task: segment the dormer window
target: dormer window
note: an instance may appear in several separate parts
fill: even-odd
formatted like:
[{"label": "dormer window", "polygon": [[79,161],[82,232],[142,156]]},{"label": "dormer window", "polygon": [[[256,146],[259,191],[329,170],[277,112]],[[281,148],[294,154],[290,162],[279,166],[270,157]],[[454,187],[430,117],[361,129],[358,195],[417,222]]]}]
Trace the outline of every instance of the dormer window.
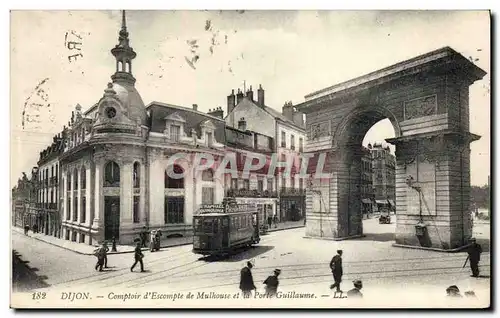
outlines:
[{"label": "dormer window", "polygon": [[212,146],[213,142],[213,137],[212,132],[208,132],[206,133],[207,141],[207,146],[210,147]]},{"label": "dormer window", "polygon": [[171,125],[170,130],[170,139],[175,142],[179,142],[180,138],[180,126],[178,125]]}]

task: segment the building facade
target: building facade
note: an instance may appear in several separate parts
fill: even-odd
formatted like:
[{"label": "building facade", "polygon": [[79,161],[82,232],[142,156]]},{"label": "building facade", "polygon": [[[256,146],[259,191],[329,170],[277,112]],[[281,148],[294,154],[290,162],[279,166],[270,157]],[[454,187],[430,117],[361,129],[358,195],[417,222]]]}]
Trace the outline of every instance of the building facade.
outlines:
[{"label": "building facade", "polygon": [[31,179],[27,177],[26,173],[23,173],[21,178],[19,178],[16,186],[11,189],[11,200],[12,208],[11,221],[13,226],[22,227],[26,225],[32,226],[37,223],[37,214],[35,209],[37,192],[37,178],[38,169],[37,167],[33,167],[31,175]]},{"label": "building facade", "polygon": [[132,73],[132,62],[136,55],[130,44],[124,14],[118,43],[111,51],[116,61],[116,70],[99,101],[85,112],[77,105],[65,133],[63,151],[59,157],[62,201],[62,238],[76,242],[91,244],[105,240],[115,240],[121,244],[131,243],[145,227],[162,230],[165,235],[189,235],[192,230],[192,217],[201,203],[220,203],[224,195],[224,176],[217,179],[211,166],[199,170],[203,154],[209,154],[219,159],[224,155],[224,120],[198,111],[195,106],[187,108],[154,101],[146,106],[135,86],[136,80]]},{"label": "building facade", "polygon": [[375,198],[373,184],[373,180],[372,155],[370,149],[362,146],[361,169],[361,175],[360,186],[363,215],[368,215],[374,211]]},{"label": "building facade", "polygon": [[390,153],[390,147],[375,143],[372,145],[368,145],[372,155],[373,177],[373,185],[375,200],[377,204],[377,208],[382,208],[384,205],[391,209],[395,209],[395,156]]},{"label": "building facade", "polygon": [[39,228],[41,233],[60,237],[61,233],[62,220],[61,215],[62,211],[61,206],[62,199],[61,190],[61,179],[59,157],[62,153],[64,148],[65,130],[60,134],[54,136],[52,144],[40,153],[38,164],[37,193],[37,200],[35,208],[40,220]]},{"label": "building facade", "polygon": [[[227,126],[250,132],[261,139],[257,139],[256,146],[262,149],[269,148],[267,139],[264,137],[272,138],[273,142],[272,151],[280,162],[287,162],[291,169],[277,169],[277,173],[273,184],[278,194],[278,205],[276,212],[278,222],[299,220],[305,217],[305,196],[306,180],[297,177],[300,171],[300,156],[305,146],[305,126],[303,114],[297,111],[290,102],[285,103],[281,113],[265,104],[265,92],[260,84],[256,100],[251,86],[245,93],[238,89],[237,93],[232,92],[227,98],[227,107],[228,113],[225,119]],[[262,144],[258,141],[262,140]]]}]

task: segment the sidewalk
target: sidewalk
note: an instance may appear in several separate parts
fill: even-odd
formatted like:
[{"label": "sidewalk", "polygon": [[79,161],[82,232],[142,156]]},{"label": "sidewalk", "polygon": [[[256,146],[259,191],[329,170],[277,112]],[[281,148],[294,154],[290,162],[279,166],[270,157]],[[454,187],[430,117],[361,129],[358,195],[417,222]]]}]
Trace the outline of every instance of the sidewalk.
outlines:
[{"label": "sidewalk", "polygon": [[[66,240],[61,239],[56,237],[39,233],[34,234],[31,230],[28,235],[32,238],[53,245],[69,250],[73,251],[79,254],[88,255],[93,255],[94,251],[99,245],[90,245],[83,243],[78,243]],[[168,238],[162,239],[161,244],[162,248],[172,247],[185,245],[192,244],[192,236],[186,236],[188,237],[172,238]],[[109,245],[110,250],[107,254],[116,254],[133,253],[135,249],[135,245],[116,245],[117,252],[111,252],[111,246]],[[24,236],[24,230],[20,228],[16,227],[12,227],[12,230]],[[142,248],[143,252],[149,249],[147,248]]]},{"label": "sidewalk", "polygon": [[303,227],[305,227],[304,222],[304,220],[299,220],[301,221],[287,221],[282,223],[278,223],[276,228],[274,227],[275,225],[273,224],[271,228],[267,230],[267,232],[271,232],[276,231],[291,229]]},{"label": "sidewalk", "polygon": [[[88,255],[93,255],[94,251],[99,245],[90,245],[83,243],[79,243],[61,239],[56,237],[39,233],[34,234],[31,230],[28,235],[32,238],[37,240],[75,252],[79,254]],[[171,238],[163,238],[161,241],[161,248],[164,248],[180,246],[192,244],[193,240],[192,236],[185,236],[187,237]],[[304,227],[304,220],[299,221],[294,221],[279,223],[276,228],[269,229],[268,232],[284,230],[302,227]],[[109,246],[110,250],[107,254],[116,254],[133,253],[135,249],[135,245],[117,245],[117,252],[111,252],[111,246]],[[24,235],[24,229],[12,226],[12,231],[19,233],[20,235]],[[143,251],[146,251],[150,248],[142,248]]]}]

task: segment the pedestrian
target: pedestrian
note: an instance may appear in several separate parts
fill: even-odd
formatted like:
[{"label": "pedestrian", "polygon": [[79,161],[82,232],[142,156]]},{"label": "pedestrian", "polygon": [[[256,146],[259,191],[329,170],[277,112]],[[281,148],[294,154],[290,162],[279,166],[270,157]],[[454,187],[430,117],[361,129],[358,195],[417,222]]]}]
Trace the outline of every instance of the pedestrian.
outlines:
[{"label": "pedestrian", "polygon": [[98,248],[94,251],[94,254],[97,258],[97,262],[95,266],[95,270],[103,271],[104,260],[103,249],[102,247]]},{"label": "pedestrian", "polygon": [[447,288],[446,291],[448,297],[462,297],[462,295],[460,293],[459,289],[456,285],[452,285]]},{"label": "pedestrian", "polygon": [[354,280],[353,282],[354,288],[348,291],[347,294],[348,298],[362,298],[363,296],[363,295],[360,291],[362,288],[362,281],[360,280]]},{"label": "pedestrian", "polygon": [[277,214],[275,213],[274,212],[273,219],[274,223],[274,227],[277,228],[278,220]]},{"label": "pedestrian", "polygon": [[33,233],[38,233],[38,225],[35,223],[33,226]]},{"label": "pedestrian", "polygon": [[141,272],[145,272],[144,268],[143,259],[144,255],[141,250],[141,246],[140,242],[138,242],[135,249],[134,253],[134,257],[135,261],[130,270],[131,270],[132,273],[134,268],[137,264],[138,263],[140,263],[141,271]]},{"label": "pedestrian", "polygon": [[463,294],[467,297],[470,298],[477,298],[477,297],[474,291],[467,291]]},{"label": "pedestrian", "polygon": [[241,270],[240,275],[240,290],[242,291],[244,298],[248,298],[252,295],[252,291],[257,289],[256,288],[253,279],[252,275],[251,270],[253,267],[252,262],[248,261],[246,266]]},{"label": "pedestrian", "polygon": [[480,245],[476,243],[476,238],[472,238],[469,240],[470,244],[467,250],[468,256],[465,262],[463,267],[465,267],[467,260],[469,261],[471,270],[472,272],[472,277],[479,277],[479,268],[480,254],[482,253],[482,249]]},{"label": "pedestrian", "polygon": [[268,228],[271,229],[273,220],[273,218],[270,214],[267,219],[268,223]]},{"label": "pedestrian", "polygon": [[101,248],[101,253],[103,256],[104,268],[108,268],[107,263],[107,254],[109,251],[109,247],[108,249],[107,243],[108,242],[104,241]]},{"label": "pedestrian", "polygon": [[147,247],[147,243],[148,231],[146,226],[144,226],[142,231],[140,235],[141,242],[141,246],[143,247]]},{"label": "pedestrian", "polygon": [[330,285],[330,289],[336,288],[336,292],[341,292],[340,287],[340,285],[343,273],[342,264],[342,258],[341,258],[343,251],[341,250],[337,250],[337,255],[335,255],[332,259],[330,263],[330,268],[332,272],[334,280],[334,284]]},{"label": "pedestrian", "polygon": [[278,276],[280,275],[281,271],[280,269],[275,269],[274,271],[274,275],[272,275],[266,278],[266,280],[262,283],[266,285],[265,289],[267,297],[272,297],[276,295],[277,294],[277,290],[279,283]]},{"label": "pedestrian", "polygon": [[27,235],[28,235],[29,230],[29,226],[27,223],[24,227],[24,234]]}]

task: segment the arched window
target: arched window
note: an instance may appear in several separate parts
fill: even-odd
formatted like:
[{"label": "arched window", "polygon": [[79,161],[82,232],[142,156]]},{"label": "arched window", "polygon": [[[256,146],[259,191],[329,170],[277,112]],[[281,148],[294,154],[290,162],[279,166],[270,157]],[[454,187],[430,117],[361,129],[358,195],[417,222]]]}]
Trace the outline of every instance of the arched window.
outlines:
[{"label": "arched window", "polygon": [[51,177],[54,177],[54,166],[52,166],[51,169]]},{"label": "arched window", "polygon": [[125,71],[130,73],[130,62],[126,62],[125,65],[126,69],[127,70]]},{"label": "arched window", "polygon": [[[168,172],[172,170],[171,166],[165,170],[165,174],[164,178],[165,188],[184,188],[184,176],[182,175],[181,179],[179,176],[175,176],[175,178],[171,178],[168,174],[170,174]],[[181,166],[177,165],[173,165],[173,169],[174,174],[180,174],[184,174],[184,170]]]},{"label": "arched window", "polygon": [[209,170],[204,170],[202,174],[202,180],[205,181],[214,181],[213,178],[214,177],[213,172],[211,169],[207,169]]},{"label": "arched window", "polygon": [[86,168],[84,165],[81,170],[81,174],[80,178],[81,182],[81,189],[86,189]]},{"label": "arched window", "polygon": [[133,166],[133,187],[136,188],[140,188],[140,166],[139,162],[135,162]]},{"label": "arched window", "polygon": [[112,161],[111,161],[107,163],[105,167],[104,184],[105,187],[119,187],[120,185],[120,169],[117,163]]},{"label": "arched window", "polygon": [[69,171],[67,174],[67,191],[70,191],[71,189],[71,175]]},{"label": "arched window", "polygon": [[77,190],[78,190],[78,171],[76,168],[74,171],[73,184],[74,188],[72,189]]},{"label": "arched window", "polygon": [[120,61],[118,61],[118,71],[121,72],[123,71],[123,63]]}]

